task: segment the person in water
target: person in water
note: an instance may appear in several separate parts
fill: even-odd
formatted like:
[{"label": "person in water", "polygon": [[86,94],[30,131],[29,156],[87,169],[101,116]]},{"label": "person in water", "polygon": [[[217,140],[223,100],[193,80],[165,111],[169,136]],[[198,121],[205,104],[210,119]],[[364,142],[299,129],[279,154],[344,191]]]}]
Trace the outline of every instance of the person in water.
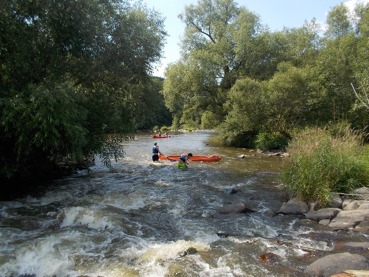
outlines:
[{"label": "person in water", "polygon": [[180,156],[178,163],[178,168],[183,169],[187,169],[188,167],[189,161],[188,163],[188,158],[189,158],[193,156],[192,153],[182,153]]},{"label": "person in water", "polygon": [[162,154],[159,149],[159,145],[158,147],[157,142],[156,143],[155,141],[154,146],[152,149],[152,158],[153,162],[158,162],[159,160],[159,154],[162,155]]}]

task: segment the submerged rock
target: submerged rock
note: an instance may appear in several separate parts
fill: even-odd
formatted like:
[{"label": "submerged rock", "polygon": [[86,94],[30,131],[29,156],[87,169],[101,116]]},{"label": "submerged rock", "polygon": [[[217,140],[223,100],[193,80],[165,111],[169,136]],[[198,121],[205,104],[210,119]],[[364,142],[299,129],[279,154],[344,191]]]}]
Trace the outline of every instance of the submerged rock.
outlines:
[{"label": "submerged rock", "polygon": [[265,253],[259,256],[259,260],[263,262],[272,263],[278,262],[279,259],[278,255],[275,254],[270,252],[266,252],[268,253]]},{"label": "submerged rock", "polygon": [[198,252],[196,248],[192,247],[189,247],[188,249],[180,253],[179,254],[180,257],[183,257],[188,255],[195,254]]},{"label": "submerged rock", "polygon": [[248,207],[243,203],[238,203],[236,204],[232,204],[226,205],[220,208],[219,208],[217,212],[220,214],[224,214],[241,213],[247,213],[254,212],[256,211]]},{"label": "submerged rock", "polygon": [[234,194],[240,191],[240,189],[238,188],[229,188],[225,189],[225,194],[229,195]]}]

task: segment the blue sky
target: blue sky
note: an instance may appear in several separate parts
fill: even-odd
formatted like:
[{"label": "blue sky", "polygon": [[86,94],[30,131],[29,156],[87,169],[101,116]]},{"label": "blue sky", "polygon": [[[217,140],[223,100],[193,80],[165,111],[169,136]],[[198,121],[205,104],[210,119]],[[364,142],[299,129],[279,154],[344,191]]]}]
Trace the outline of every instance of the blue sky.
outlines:
[{"label": "blue sky", "polygon": [[[314,18],[322,24],[324,24],[328,13],[333,7],[343,3],[350,7],[355,6],[355,2],[364,2],[368,4],[369,0],[240,0],[236,1],[239,6],[245,7],[259,16],[263,25],[267,25],[273,31],[281,30],[285,27],[290,28],[297,27],[301,27],[305,21],[309,21]],[[180,38],[183,34],[185,26],[178,18],[178,15],[182,13],[186,5],[197,4],[198,0],[141,0],[149,8],[160,12],[165,19],[165,27],[168,34],[167,41],[164,51],[164,57],[154,73],[154,75],[163,77],[164,71],[168,64],[176,62],[180,57],[180,51],[179,44]]]}]

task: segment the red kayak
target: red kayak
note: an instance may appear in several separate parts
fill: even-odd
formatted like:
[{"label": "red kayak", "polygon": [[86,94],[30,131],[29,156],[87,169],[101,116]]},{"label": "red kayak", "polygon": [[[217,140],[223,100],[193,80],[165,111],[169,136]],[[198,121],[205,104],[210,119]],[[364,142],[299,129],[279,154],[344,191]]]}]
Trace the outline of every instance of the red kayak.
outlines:
[{"label": "red kayak", "polygon": [[162,138],[169,138],[172,136],[168,135],[153,135],[152,138],[157,138],[155,139]]},{"label": "red kayak", "polygon": [[[213,154],[209,156],[196,156],[188,157],[188,160],[192,162],[216,162],[221,160],[221,156],[220,156],[216,154]],[[162,160],[178,161],[180,156],[178,155],[168,155],[170,156],[163,155],[159,155],[159,159]]]}]

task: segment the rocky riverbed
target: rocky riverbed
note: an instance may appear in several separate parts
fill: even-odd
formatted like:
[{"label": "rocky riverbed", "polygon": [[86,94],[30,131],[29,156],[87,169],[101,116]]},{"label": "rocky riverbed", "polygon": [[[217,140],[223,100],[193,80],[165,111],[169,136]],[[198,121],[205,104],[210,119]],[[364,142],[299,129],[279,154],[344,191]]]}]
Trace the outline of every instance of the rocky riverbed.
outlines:
[{"label": "rocky riverbed", "polygon": [[[354,191],[350,194],[342,194],[334,193],[330,206],[323,208],[318,208],[315,203],[307,203],[295,198],[290,199],[282,205],[276,214],[291,214],[304,216],[306,220],[314,221],[335,231],[340,232],[356,232],[361,232],[364,238],[368,238],[369,234],[369,187],[362,187]],[[369,242],[364,240],[358,241],[335,242],[334,253],[328,253],[320,257],[306,268],[305,274],[311,276],[333,276],[337,277],[352,276],[369,276],[369,262],[368,258]]]}]

